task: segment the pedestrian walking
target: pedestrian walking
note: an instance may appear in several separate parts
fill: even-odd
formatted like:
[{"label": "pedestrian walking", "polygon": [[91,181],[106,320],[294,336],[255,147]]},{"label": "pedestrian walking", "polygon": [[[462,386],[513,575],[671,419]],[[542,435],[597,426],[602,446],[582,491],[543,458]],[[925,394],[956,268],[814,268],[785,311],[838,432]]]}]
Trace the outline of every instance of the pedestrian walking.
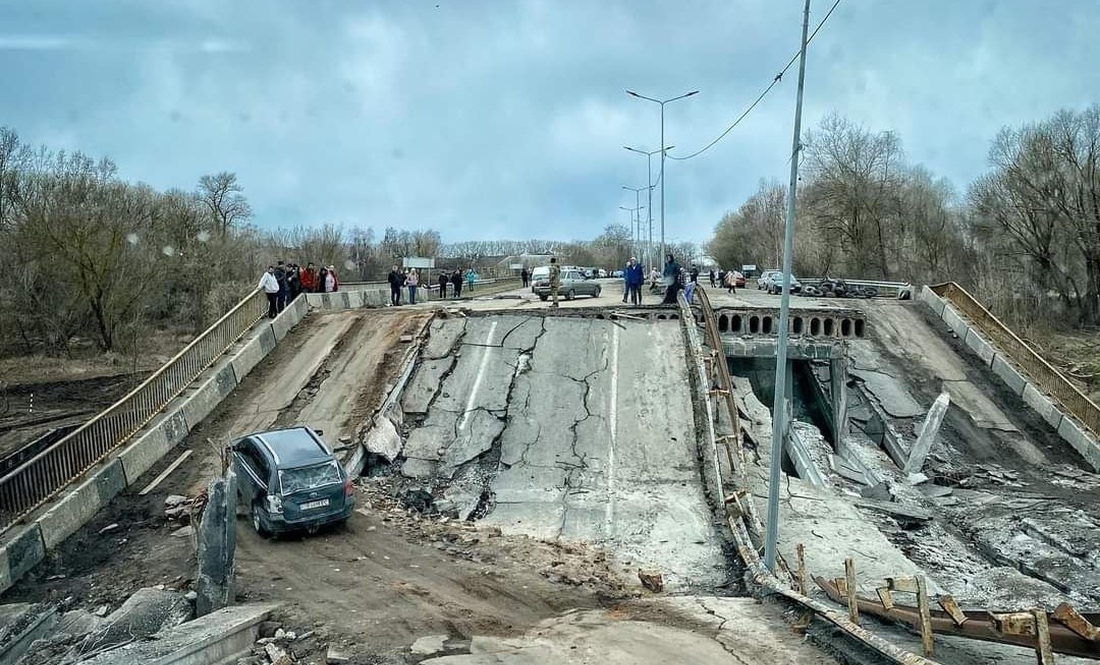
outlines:
[{"label": "pedestrian walking", "polygon": [[277,314],[277,299],[280,288],[274,274],[275,267],[269,265],[264,273],[262,274],[257,288],[263,289],[267,298],[269,306],[268,311],[268,318],[274,319]]},{"label": "pedestrian walking", "polygon": [[560,267],[557,263],[556,257],[551,257],[550,262],[549,285],[552,298],[552,302],[551,307],[555,308],[559,308],[558,297],[561,281],[561,271]]},{"label": "pedestrian walking", "polygon": [[442,300],[447,298],[447,289],[449,278],[446,271],[441,270],[438,277],[439,293],[439,298]]},{"label": "pedestrian walking", "polygon": [[713,289],[717,286],[717,278],[716,271],[712,268],[709,272],[709,281]]},{"label": "pedestrian walking", "polygon": [[732,294],[736,294],[737,272],[734,270],[727,271],[725,276],[727,289],[728,293]]},{"label": "pedestrian walking", "polygon": [[401,289],[405,278],[396,265],[392,265],[387,278],[390,287],[391,295],[391,306],[399,306],[401,303]]},{"label": "pedestrian walking", "polygon": [[462,276],[460,269],[456,269],[452,275],[451,280],[453,291],[453,297],[458,300],[461,296],[462,284],[463,283]]},{"label": "pedestrian walking", "polygon": [[624,271],[624,278],[632,305],[640,305],[641,301],[641,288],[644,281],[644,269],[637,261],[635,257],[631,257]]},{"label": "pedestrian walking", "polygon": [[419,285],[419,275],[417,270],[414,268],[410,270],[406,279],[406,285],[408,289],[408,300],[410,305],[416,305],[416,298]]},{"label": "pedestrian walking", "polygon": [[525,266],[522,270],[520,274],[523,288],[527,288],[529,285],[530,275]]},{"label": "pedestrian walking", "polygon": [[665,296],[661,304],[676,304],[678,293],[681,287],[682,269],[680,265],[676,262],[672,253],[666,254],[666,262],[662,273],[666,288]]}]

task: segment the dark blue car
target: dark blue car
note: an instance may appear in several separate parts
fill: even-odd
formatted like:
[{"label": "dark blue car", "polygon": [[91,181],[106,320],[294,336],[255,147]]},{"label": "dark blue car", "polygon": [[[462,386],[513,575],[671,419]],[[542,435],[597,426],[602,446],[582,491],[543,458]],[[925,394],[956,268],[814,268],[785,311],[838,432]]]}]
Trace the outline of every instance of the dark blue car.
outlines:
[{"label": "dark blue car", "polygon": [[234,467],[238,477],[238,495],[240,500],[249,506],[253,526],[258,534],[265,536],[297,530],[314,531],[323,525],[347,522],[354,505],[353,485],[342,466],[316,432],[306,426],[252,434],[235,441],[232,445]]}]

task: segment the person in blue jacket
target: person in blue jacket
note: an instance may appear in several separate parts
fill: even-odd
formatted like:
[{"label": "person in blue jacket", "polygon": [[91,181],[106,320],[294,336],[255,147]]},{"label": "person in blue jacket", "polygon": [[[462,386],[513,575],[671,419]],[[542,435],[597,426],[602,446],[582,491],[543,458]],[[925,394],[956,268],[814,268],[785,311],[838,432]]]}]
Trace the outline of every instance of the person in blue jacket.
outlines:
[{"label": "person in blue jacket", "polygon": [[640,305],[641,301],[641,288],[644,281],[644,270],[635,257],[631,257],[624,271],[624,279],[629,296],[633,305]]}]

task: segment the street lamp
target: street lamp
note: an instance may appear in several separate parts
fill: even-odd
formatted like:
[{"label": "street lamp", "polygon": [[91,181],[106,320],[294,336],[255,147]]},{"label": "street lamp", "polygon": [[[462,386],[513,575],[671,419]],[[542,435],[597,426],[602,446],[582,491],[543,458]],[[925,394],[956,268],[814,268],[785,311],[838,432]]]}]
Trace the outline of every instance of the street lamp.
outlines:
[{"label": "street lamp", "polygon": [[[630,219],[631,223],[632,237],[633,235],[635,226],[635,213],[637,213],[638,222],[637,223],[640,227],[640,210],[644,208],[644,206],[639,206],[632,208],[624,206],[619,206],[619,209],[631,212],[631,217]],[[631,253],[634,254],[634,247],[631,248]],[[633,237],[632,238],[632,244],[633,242]]]},{"label": "street lamp", "polygon": [[[645,96],[626,89],[627,94],[640,99],[653,102],[659,104],[661,109],[661,138],[660,145],[664,146],[664,110],[665,104],[692,96],[698,94],[700,90],[695,90],[669,99],[661,100]],[[664,172],[665,168],[665,157],[667,152],[667,148],[661,149],[661,170],[660,174],[661,190],[661,241],[662,255],[668,252],[665,243],[665,222],[664,218],[665,214],[665,176]]]},{"label": "street lamp", "polygon": [[[641,217],[639,212],[637,220],[637,224],[636,228],[632,227],[632,255],[637,256],[641,239]],[[622,190],[633,191],[636,195],[636,209],[640,211],[644,207],[640,205],[640,192],[649,188],[647,187],[634,188],[627,186],[622,186]]]},{"label": "street lamp", "polygon": [[[652,255],[652,245],[653,241],[652,234],[653,229],[652,224],[653,220],[652,215],[652,191],[654,186],[652,177],[651,156],[662,150],[646,151],[628,146],[622,146],[627,150],[647,157],[647,166],[649,198],[648,203],[648,237],[646,245],[646,264],[651,267],[657,265],[656,259]],[[665,151],[673,149],[674,145],[664,147]]]}]

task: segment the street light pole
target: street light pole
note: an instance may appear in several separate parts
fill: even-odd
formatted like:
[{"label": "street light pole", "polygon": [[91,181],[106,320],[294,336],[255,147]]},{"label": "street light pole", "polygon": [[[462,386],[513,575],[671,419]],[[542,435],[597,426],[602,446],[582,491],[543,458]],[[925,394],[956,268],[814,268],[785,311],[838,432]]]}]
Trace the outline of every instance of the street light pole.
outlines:
[{"label": "street light pole", "polygon": [[[632,255],[636,257],[638,254],[639,245],[641,244],[641,218],[639,212],[637,223],[637,233],[632,227]],[[622,185],[622,189],[635,192],[636,196],[636,207],[639,211],[644,208],[640,204],[640,192],[649,188],[647,187],[636,188]]]},{"label": "street light pole", "polygon": [[[652,213],[653,207],[653,191],[654,185],[652,177],[652,156],[662,151],[661,149],[650,151],[646,151],[628,146],[623,147],[629,151],[643,155],[647,157],[648,206],[648,238],[646,244],[646,249],[645,264],[651,268],[657,265],[657,259],[653,255],[653,217]],[[664,151],[674,149],[674,144],[663,148]]]},{"label": "street light pole", "polygon": [[787,355],[791,276],[799,158],[801,122],[810,0],[805,0],[794,128],[791,156],[791,170],[788,194],[785,227],[781,303],[776,359],[775,387],[772,415],[773,424],[768,495],[764,565],[775,573],[778,544],[779,495],[781,461],[787,428]]},{"label": "street light pole", "polygon": [[660,100],[642,95],[627,89],[626,93],[637,98],[653,102],[659,104],[661,109],[661,166],[660,176],[661,190],[661,214],[660,223],[662,256],[667,252],[667,247],[665,243],[665,159],[668,148],[664,148],[665,144],[664,139],[664,107],[668,103],[689,97],[698,94],[700,90],[695,90],[675,97],[664,100]]}]

